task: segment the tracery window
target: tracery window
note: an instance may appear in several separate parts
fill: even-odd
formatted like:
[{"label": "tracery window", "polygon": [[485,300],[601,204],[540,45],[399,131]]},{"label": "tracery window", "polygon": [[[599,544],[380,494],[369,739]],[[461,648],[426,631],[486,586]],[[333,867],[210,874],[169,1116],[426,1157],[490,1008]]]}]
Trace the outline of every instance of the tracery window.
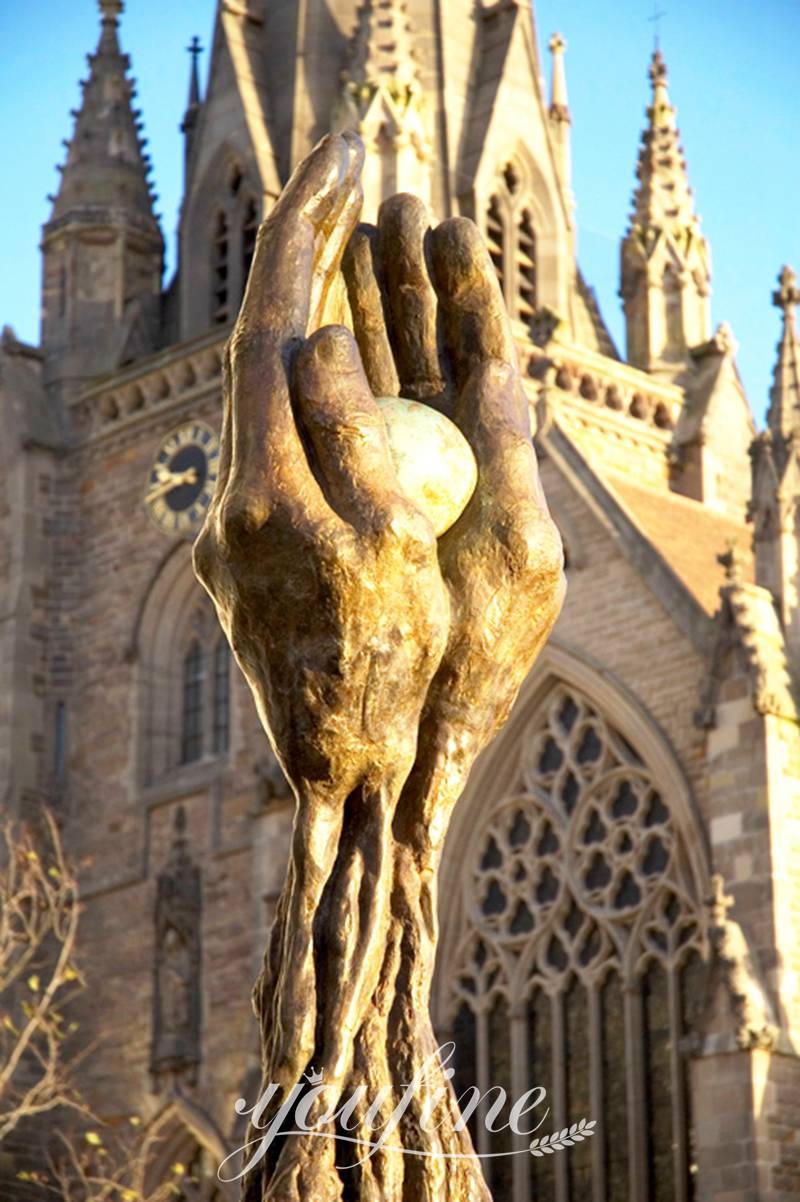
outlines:
[{"label": "tracery window", "polygon": [[510,315],[528,324],[533,320],[537,305],[537,244],[530,189],[526,184],[522,172],[514,163],[510,161],[499,174],[495,190],[490,198],[486,213],[486,234],[488,249],[498,275],[505,301]]},{"label": "tracery window", "polygon": [[[643,757],[579,690],[558,684],[548,695],[523,752],[517,788],[491,808],[484,828],[476,834],[464,872],[462,932],[448,980],[452,982],[446,1025],[456,1046],[456,1092],[476,1083],[482,1092],[501,1084],[513,1100],[538,1085],[547,1089],[547,1102],[532,1117],[531,1127],[551,1108],[537,1135],[560,1129],[584,1117],[597,1119],[597,1135],[559,1155],[535,1159],[528,1154],[484,1160],[495,1202],[628,1202],[685,1202],[692,1197],[693,1168],[686,1063],[681,1049],[699,990],[706,948],[698,886],[685,837]],[[528,1146],[508,1131],[491,1135],[478,1117],[472,1132],[482,1155]]]}]

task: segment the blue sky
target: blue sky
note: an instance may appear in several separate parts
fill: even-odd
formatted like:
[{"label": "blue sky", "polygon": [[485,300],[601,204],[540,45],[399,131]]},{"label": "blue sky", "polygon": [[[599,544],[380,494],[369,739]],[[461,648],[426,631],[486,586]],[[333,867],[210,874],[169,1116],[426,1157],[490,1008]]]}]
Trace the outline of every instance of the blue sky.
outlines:
[{"label": "blue sky", "polygon": [[[778,269],[787,260],[800,270],[800,99],[795,58],[800,38],[800,3],[792,0],[662,0],[661,36],[691,181],[713,256],[713,322],[729,321],[740,344],[739,364],[754,411],[760,420],[766,404],[780,321],[770,299]],[[618,246],[629,212],[638,144],[649,92],[647,65],[653,43],[652,0],[618,0],[602,6],[594,0],[537,0],[536,19],[546,73],[548,68],[547,39],[556,28],[567,38],[567,72],[573,123],[573,182],[578,206],[579,258],[620,348],[624,345],[618,296]],[[0,277],[0,323],[11,323],[20,337],[34,342],[38,336],[40,228],[48,213],[47,194],[57,189],[56,163],[63,159],[61,140],[71,134],[70,110],[79,104],[78,80],[86,71],[84,56],[97,40],[97,7],[91,0],[38,0],[34,8],[11,0],[0,5],[0,42],[6,49],[0,89],[0,160],[5,165],[0,207],[3,273]],[[130,53],[152,154],[171,271],[182,173],[181,140],[178,129],[187,94],[188,58],[184,49],[195,32],[209,43],[215,0],[129,0],[122,24],[123,47]]]}]

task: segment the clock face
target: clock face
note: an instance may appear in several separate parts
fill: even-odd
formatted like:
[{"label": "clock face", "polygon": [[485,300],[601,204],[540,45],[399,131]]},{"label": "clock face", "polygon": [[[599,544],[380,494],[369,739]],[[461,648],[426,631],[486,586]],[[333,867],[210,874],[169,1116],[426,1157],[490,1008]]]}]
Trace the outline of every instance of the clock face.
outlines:
[{"label": "clock face", "polygon": [[217,435],[209,426],[199,421],[188,421],[169,434],[161,444],[147,478],[144,500],[149,513],[161,530],[168,534],[195,535],[202,523],[213,495],[218,472],[219,442]]}]

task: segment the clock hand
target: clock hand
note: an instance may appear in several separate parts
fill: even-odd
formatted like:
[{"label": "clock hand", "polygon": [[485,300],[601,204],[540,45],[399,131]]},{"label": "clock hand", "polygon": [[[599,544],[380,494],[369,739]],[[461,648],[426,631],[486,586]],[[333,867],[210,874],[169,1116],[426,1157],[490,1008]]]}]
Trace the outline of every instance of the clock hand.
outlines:
[{"label": "clock hand", "polygon": [[166,474],[159,484],[155,485],[145,497],[146,503],[151,503],[163,495],[170,492],[175,488],[183,484],[197,484],[197,468],[191,467],[181,472],[171,472],[167,470]]}]

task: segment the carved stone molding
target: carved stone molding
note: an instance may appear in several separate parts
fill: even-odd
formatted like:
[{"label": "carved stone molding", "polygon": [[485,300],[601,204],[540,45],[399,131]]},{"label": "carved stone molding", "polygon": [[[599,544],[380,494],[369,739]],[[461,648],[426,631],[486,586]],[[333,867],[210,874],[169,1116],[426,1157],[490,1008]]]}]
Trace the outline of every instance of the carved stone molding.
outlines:
[{"label": "carved stone molding", "polygon": [[202,338],[151,357],[119,372],[114,376],[85,391],[70,406],[71,437],[79,444],[96,440],[163,410],[171,409],[187,400],[204,395],[209,389],[220,386],[225,338],[217,328]]},{"label": "carved stone molding", "polygon": [[751,700],[757,713],[774,715],[796,721],[800,721],[784,639],[772,594],[764,588],[742,581],[738,558],[733,549],[718,557],[726,570],[728,581],[721,591],[721,605],[715,617],[716,631],[708,677],[695,718],[696,724],[705,729],[715,728],[717,721],[717,705],[721,686],[728,673],[731,653],[737,653],[749,679]]}]

